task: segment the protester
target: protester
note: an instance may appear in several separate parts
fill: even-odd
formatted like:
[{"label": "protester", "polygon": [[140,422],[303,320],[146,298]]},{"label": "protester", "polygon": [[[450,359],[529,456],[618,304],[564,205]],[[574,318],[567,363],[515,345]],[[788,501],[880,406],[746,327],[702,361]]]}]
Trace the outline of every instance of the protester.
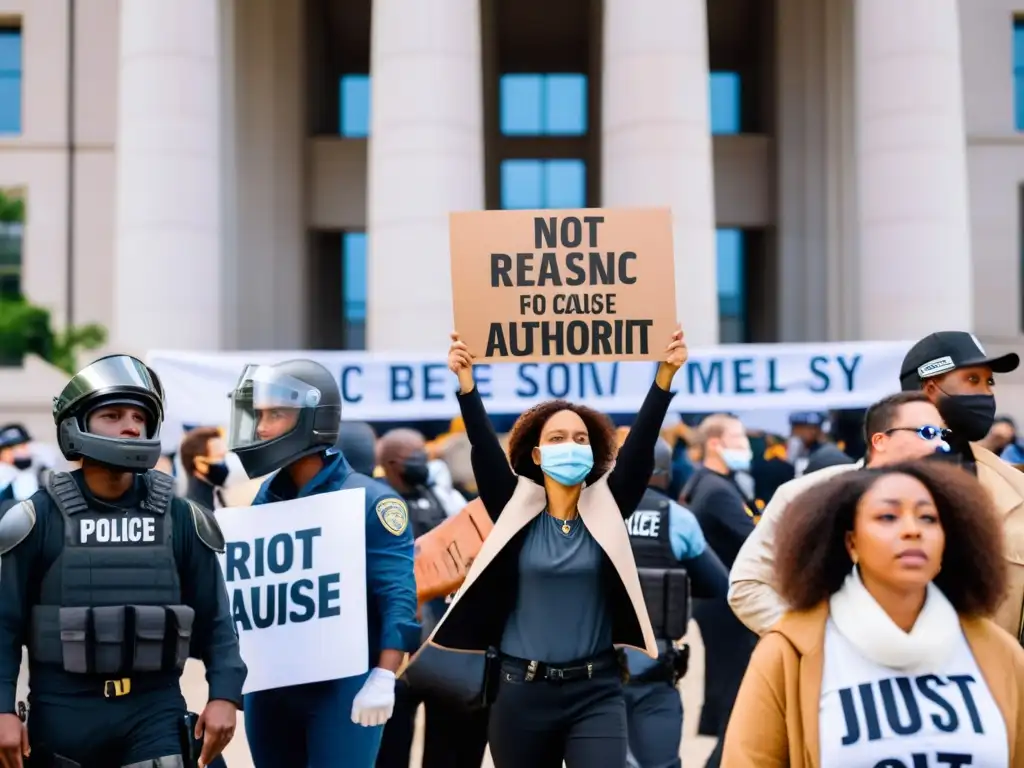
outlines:
[{"label": "protester", "polygon": [[28,431],[20,424],[13,423],[0,428],[0,503],[7,501],[21,501],[29,498],[40,488],[45,466],[41,465],[34,456],[31,448],[32,438]]},{"label": "protester", "polygon": [[490,751],[496,768],[557,765],[564,759],[570,768],[622,768],[626,761],[626,721],[616,644],[641,648],[654,658],[658,652],[623,521],[637,508],[652,472],[654,445],[673,393],[668,388],[688,354],[680,331],[676,331],[628,438],[615,457],[614,430],[606,416],[562,400],[543,402],[523,414],[513,427],[508,458],[501,449],[475,385],[472,358],[465,344],[453,333],[448,367],[458,375],[460,408],[473,449],[473,463],[480,496],[495,525],[460,590],[430,640],[439,647],[457,650],[483,652],[492,647],[501,650],[500,676],[490,718]]},{"label": "protester", "polygon": [[[180,674],[189,656],[201,657],[206,669],[210,699],[189,737],[203,739],[201,763],[208,766],[233,738],[246,675],[217,553],[224,552],[224,538],[211,513],[174,495],[170,477],[151,470],[160,455],[160,431],[164,410],[163,390],[153,371],[127,354],[99,358],[73,377],[53,403],[59,448],[67,461],[82,461],[81,470],[51,475],[46,488],[4,512],[0,533],[0,764],[17,766],[30,746],[34,765],[62,765],[55,755],[80,766],[184,766],[182,729],[187,715],[180,689]],[[28,650],[31,699],[27,742],[14,705],[23,644]]]},{"label": "protester", "polygon": [[246,731],[255,768],[305,767],[330,768],[340,765],[353,768],[372,768],[376,759],[383,729],[394,708],[395,676],[407,652],[415,651],[419,638],[413,570],[413,544],[406,505],[390,487],[352,471],[343,455],[333,452],[341,422],[341,394],[336,379],[326,368],[310,360],[293,360],[270,366],[246,365],[231,396],[232,412],[229,445],[251,478],[273,473],[264,483],[252,504],[259,505],[349,489],[362,489],[365,493],[366,584],[370,673],[353,677],[254,692],[245,696]]},{"label": "protester", "polygon": [[[834,477],[859,468],[861,463],[836,465],[795,479],[781,486],[765,509],[758,526],[744,544],[732,566],[730,577],[729,603],[736,616],[754,632],[762,635],[781,618],[787,607],[777,591],[774,580],[776,538],[791,504],[801,493]],[[943,438],[948,436],[938,410],[922,392],[902,392],[886,397],[870,406],[866,412],[864,429],[867,448],[866,463],[873,468],[924,457],[949,449]]]},{"label": "protester", "polygon": [[[682,491],[681,501],[693,511],[710,546],[727,568],[731,567],[740,548],[755,528],[754,500],[746,496],[736,480],[736,473],[749,471],[752,461],[752,451],[744,426],[738,418],[724,413],[706,416],[697,429],[697,440],[703,455],[703,460]],[[734,616],[722,595],[716,599],[694,600],[694,619],[698,622],[705,647],[705,697],[698,727],[699,734],[718,736],[719,742],[706,764],[707,768],[716,768],[720,764],[722,741],[732,705],[757,639]]]},{"label": "protester", "polygon": [[202,505],[210,511],[226,505],[223,493],[230,472],[226,459],[227,450],[221,429],[214,427],[198,427],[187,432],[182,439],[179,452],[182,469],[186,477],[186,497]]},{"label": "protester", "polygon": [[681,638],[657,632],[657,628],[669,625],[669,610],[682,611],[688,620],[689,593],[698,598],[724,598],[728,585],[727,570],[707,543],[695,516],[667,495],[673,483],[672,449],[664,439],[658,439],[655,448],[654,469],[646,491],[637,509],[626,522],[637,566],[656,576],[668,570],[680,571],[688,576],[686,587],[665,594],[665,578],[657,578],[650,595],[646,582],[642,582],[650,616],[658,635],[659,658],[654,661],[637,650],[626,649],[629,677],[625,692],[630,753],[637,768],[681,768],[679,754],[683,723],[683,707],[677,684],[687,671],[689,647],[675,645]]},{"label": "protester", "polygon": [[931,765],[1018,766],[1024,758],[1024,713],[1019,693],[1024,687],[1024,649],[988,618],[1000,603],[1006,583],[1000,522],[990,497],[970,475],[936,462],[920,462],[849,473],[806,491],[794,503],[777,544],[776,578],[781,593],[793,609],[759,643],[743,683],[726,736],[723,766],[759,768],[851,768]]},{"label": "protester", "polygon": [[1020,358],[1015,352],[991,358],[973,334],[959,331],[945,331],[931,334],[915,344],[907,353],[901,367],[900,384],[904,391],[922,391],[936,406],[950,432],[947,441],[950,447],[949,458],[975,476],[990,495],[1003,521],[1007,540],[1006,558],[1009,562],[1009,590],[994,620],[1014,636],[1021,636],[1024,601],[1024,474],[975,442],[984,438],[994,425],[996,402],[993,393],[994,373],[1010,373],[1019,366]]}]

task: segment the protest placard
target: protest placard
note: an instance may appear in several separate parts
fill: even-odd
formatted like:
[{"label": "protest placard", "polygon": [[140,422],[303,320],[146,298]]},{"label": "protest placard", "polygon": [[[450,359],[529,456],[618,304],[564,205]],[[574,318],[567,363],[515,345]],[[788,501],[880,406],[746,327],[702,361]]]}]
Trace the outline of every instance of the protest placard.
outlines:
[{"label": "protest placard", "polygon": [[450,217],[450,243],[455,327],[472,353],[482,360],[518,362],[537,361],[632,361],[660,359],[676,324],[675,288],[671,214],[668,209],[583,209],[575,210],[487,211],[453,213]]},{"label": "protest placard", "polygon": [[224,508],[216,514],[226,540],[225,553],[220,557],[242,656],[249,668],[244,693],[355,676],[368,670],[367,612],[365,566],[365,491],[358,488],[246,508]]}]

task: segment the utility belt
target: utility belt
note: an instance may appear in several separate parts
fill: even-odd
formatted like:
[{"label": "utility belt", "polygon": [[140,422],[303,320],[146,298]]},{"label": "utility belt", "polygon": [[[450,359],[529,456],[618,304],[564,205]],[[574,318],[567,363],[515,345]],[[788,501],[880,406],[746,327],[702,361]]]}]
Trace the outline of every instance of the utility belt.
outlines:
[{"label": "utility belt", "polygon": [[31,629],[28,647],[30,658],[37,663],[60,666],[67,673],[89,675],[108,675],[125,678],[134,673],[172,672],[183,668],[189,656],[195,612],[188,606],[131,606],[86,607],[35,606],[32,611]]},{"label": "utility belt", "polygon": [[[188,711],[179,722],[179,732],[181,748],[181,755],[185,768],[198,768],[198,761],[201,754],[203,743],[203,738],[196,739],[194,734],[199,715]],[[23,761],[26,768],[82,768],[80,763],[51,751],[44,746],[37,746],[32,751],[31,755]],[[23,723],[27,723],[28,710],[24,702],[18,702],[18,717]]]},{"label": "utility belt", "polygon": [[538,682],[561,683],[592,679],[599,676],[604,676],[613,671],[619,672],[621,668],[620,657],[616,651],[611,650],[591,658],[557,664],[550,664],[534,660],[526,660],[502,654],[500,665],[502,679],[511,682]]},{"label": "utility belt", "polygon": [[636,675],[630,675],[629,684],[661,683],[668,683],[674,687],[687,674],[690,655],[690,648],[687,644],[679,648],[673,646],[666,652],[660,655],[655,665]]}]

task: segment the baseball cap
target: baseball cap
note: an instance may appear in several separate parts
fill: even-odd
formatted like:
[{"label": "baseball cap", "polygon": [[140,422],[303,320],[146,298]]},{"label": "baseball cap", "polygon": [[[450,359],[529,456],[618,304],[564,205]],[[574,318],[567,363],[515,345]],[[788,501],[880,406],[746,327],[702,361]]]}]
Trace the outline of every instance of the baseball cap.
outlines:
[{"label": "baseball cap", "polygon": [[795,412],[790,414],[789,419],[790,426],[811,426],[824,428],[827,421],[827,415],[819,412]]},{"label": "baseball cap", "polygon": [[916,390],[922,380],[944,374],[950,371],[966,367],[983,366],[989,367],[996,373],[1009,373],[1018,368],[1020,361],[1018,353],[1009,353],[996,357],[988,356],[976,335],[961,331],[944,331],[931,334],[917,342],[907,353],[901,366],[900,381],[903,390]]},{"label": "baseball cap", "polygon": [[0,429],[0,449],[10,448],[31,442],[31,437],[25,428],[20,424],[8,424]]}]

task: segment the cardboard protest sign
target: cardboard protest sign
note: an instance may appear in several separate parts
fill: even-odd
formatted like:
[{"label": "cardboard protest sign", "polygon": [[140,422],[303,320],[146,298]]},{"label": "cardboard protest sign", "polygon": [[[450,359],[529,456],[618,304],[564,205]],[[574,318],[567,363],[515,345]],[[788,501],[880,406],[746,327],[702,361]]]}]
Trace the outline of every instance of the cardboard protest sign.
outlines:
[{"label": "cardboard protest sign", "polygon": [[454,213],[450,215],[450,240],[455,328],[476,358],[499,362],[660,360],[676,324],[675,288],[671,212],[667,209],[581,209],[577,210],[494,211]]},{"label": "cardboard protest sign", "polygon": [[242,654],[249,670],[243,693],[350,677],[364,673],[368,670],[368,643],[365,562],[365,491],[358,488],[252,507],[220,509],[217,518],[227,542],[220,559]]}]

